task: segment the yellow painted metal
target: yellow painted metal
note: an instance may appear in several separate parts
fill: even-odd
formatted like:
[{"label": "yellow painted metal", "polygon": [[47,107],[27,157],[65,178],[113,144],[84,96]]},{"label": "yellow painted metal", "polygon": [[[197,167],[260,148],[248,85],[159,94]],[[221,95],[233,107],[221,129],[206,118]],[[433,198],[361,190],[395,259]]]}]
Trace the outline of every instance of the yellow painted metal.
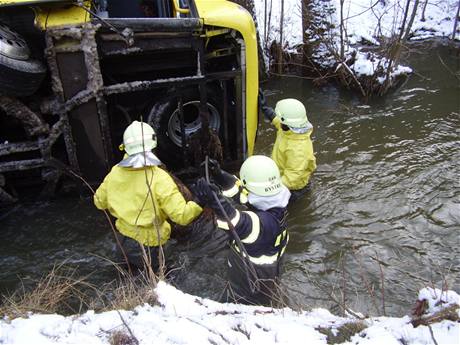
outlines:
[{"label": "yellow painted metal", "polygon": [[234,3],[224,0],[194,0],[200,17],[203,21],[205,25],[209,25],[234,29],[240,33],[244,40],[246,48],[246,133],[248,148],[248,154],[252,155],[254,147],[258,121],[257,101],[258,93],[258,61],[256,31],[254,21],[248,11],[242,7]]},{"label": "yellow painted metal", "polygon": [[210,30],[206,29],[205,33],[205,37],[209,37],[208,38],[215,36],[226,34],[230,32],[230,29],[226,28],[221,28],[223,29],[212,29]]},{"label": "yellow painted metal", "polygon": [[[71,4],[71,1],[67,0],[0,0],[0,7],[23,6],[29,6],[33,7],[36,14],[35,21],[36,26],[43,30],[52,27],[66,25],[78,25],[89,21],[90,17],[89,13],[80,7]],[[88,0],[84,2],[84,7],[91,8],[91,1]]]},{"label": "yellow painted metal", "polygon": [[3,6],[25,5],[41,5],[46,3],[63,2],[69,2],[69,0],[20,0],[0,0],[0,7]]},{"label": "yellow painted metal", "polygon": [[[82,24],[86,22],[90,21],[90,14],[82,8],[77,6],[70,5],[56,7],[55,6],[35,8],[36,15],[35,22],[38,27],[43,30],[54,27],[66,25],[75,25]],[[88,1],[84,3],[85,7],[90,8],[90,2]]]},{"label": "yellow painted metal", "polygon": [[173,5],[174,13],[175,16],[177,16],[177,14],[189,14],[190,12],[190,10],[188,9],[181,8],[178,2],[180,0],[171,0]]}]

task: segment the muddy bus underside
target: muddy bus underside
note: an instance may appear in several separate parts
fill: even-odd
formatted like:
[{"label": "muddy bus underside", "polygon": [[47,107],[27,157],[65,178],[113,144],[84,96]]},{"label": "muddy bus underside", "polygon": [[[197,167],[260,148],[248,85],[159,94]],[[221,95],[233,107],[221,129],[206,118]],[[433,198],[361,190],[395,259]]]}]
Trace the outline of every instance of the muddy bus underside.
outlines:
[{"label": "muddy bus underside", "polygon": [[[14,142],[0,142],[0,203],[15,201],[14,183],[8,183],[10,179],[14,182],[24,172],[39,172],[39,178],[44,185],[41,194],[45,196],[53,195],[64,171],[58,167],[61,162],[85,178],[91,184],[98,183],[121,156],[116,149],[120,143],[123,129],[134,119],[147,120],[146,107],[129,107],[130,99],[137,104],[145,103],[149,106],[165,97],[176,100],[180,122],[180,154],[168,160],[169,152],[161,152],[161,140],[159,146],[159,155],[179,173],[189,172],[198,163],[192,159],[193,151],[185,132],[183,98],[191,90],[198,90],[200,105],[206,104],[211,89],[217,88],[219,93],[220,125],[219,135],[226,161],[238,161],[242,159],[245,139],[243,133],[244,113],[241,106],[242,88],[242,73],[239,67],[239,48],[237,44],[228,44],[231,30],[203,28],[199,20],[193,19],[113,19],[107,20],[119,33],[98,22],[88,23],[80,27],[66,27],[47,30],[45,34],[46,46],[45,53],[50,80],[51,96],[39,98],[40,111],[33,111],[23,99],[0,94],[0,110],[8,117],[22,124],[26,140]],[[161,120],[152,112],[149,120],[157,131],[165,129],[158,127]],[[44,120],[45,116],[51,116],[52,121]],[[227,39],[219,41],[225,34]]]}]

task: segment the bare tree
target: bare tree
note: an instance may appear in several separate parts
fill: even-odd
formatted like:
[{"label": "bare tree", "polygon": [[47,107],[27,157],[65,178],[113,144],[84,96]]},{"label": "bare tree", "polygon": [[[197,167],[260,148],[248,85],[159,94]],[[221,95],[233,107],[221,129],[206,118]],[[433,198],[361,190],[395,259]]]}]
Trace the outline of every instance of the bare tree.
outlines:
[{"label": "bare tree", "polygon": [[344,59],[344,19],[343,14],[344,0],[340,0],[340,59],[343,63]]},{"label": "bare tree", "polygon": [[267,30],[267,0],[264,0],[264,36],[263,36],[265,41],[266,40]]},{"label": "bare tree", "polygon": [[425,18],[425,13],[426,7],[428,3],[428,0],[425,0],[424,4],[423,5],[421,16],[421,19],[420,19],[423,23],[426,19]]},{"label": "bare tree", "polygon": [[280,38],[278,54],[278,73],[281,74],[283,69],[283,36],[284,16],[284,0],[281,0],[281,4],[280,23]]},{"label": "bare tree", "polygon": [[457,8],[456,16],[455,17],[453,30],[452,34],[452,38],[450,39],[454,40],[455,38],[456,32],[457,30],[458,20],[460,13],[460,0],[459,0]]},{"label": "bare tree", "polygon": [[404,8],[403,17],[398,36],[393,41],[390,45],[388,52],[388,63],[386,67],[385,80],[381,87],[380,86],[379,94],[382,95],[392,86],[392,82],[391,73],[394,69],[394,67],[399,59],[403,48],[410,32],[414,19],[419,2],[419,0],[415,0],[414,6],[410,18],[409,13],[411,0],[407,0]]},{"label": "bare tree", "polygon": [[408,23],[406,29],[404,36],[402,37],[402,41],[405,42],[409,37],[412,26],[416,15],[417,9],[419,5],[419,0],[415,0],[415,2],[413,6],[411,15]]},{"label": "bare tree", "polygon": [[267,49],[270,36],[271,19],[272,13],[272,7],[273,3],[271,2],[274,0],[270,0],[269,12],[268,16],[268,20],[266,33],[265,40],[265,49]]}]

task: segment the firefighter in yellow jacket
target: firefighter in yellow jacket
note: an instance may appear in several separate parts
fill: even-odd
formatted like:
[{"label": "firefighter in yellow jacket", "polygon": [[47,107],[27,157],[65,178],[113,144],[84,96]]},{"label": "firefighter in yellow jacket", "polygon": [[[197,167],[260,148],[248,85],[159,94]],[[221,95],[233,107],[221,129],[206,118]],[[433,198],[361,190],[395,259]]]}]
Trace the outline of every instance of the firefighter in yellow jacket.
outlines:
[{"label": "firefighter in yellow jacket", "polygon": [[272,158],[276,163],[280,171],[283,184],[295,195],[300,194],[305,190],[312,174],[316,169],[316,159],[314,155],[311,137],[313,126],[308,120],[305,107],[300,101],[290,98],[278,101],[274,110],[267,106],[263,92],[259,92],[259,107],[264,115],[277,129],[277,134],[272,153]]},{"label": "firefighter in yellow jacket", "polygon": [[124,132],[122,148],[126,153],[124,159],[112,168],[94,195],[94,203],[98,209],[107,209],[116,219],[116,226],[121,244],[130,264],[142,269],[144,265],[141,244],[146,249],[154,268],[158,268],[158,254],[159,246],[165,244],[170,237],[171,227],[169,220],[181,225],[188,225],[201,214],[202,208],[193,201],[186,201],[169,173],[160,167],[162,163],[151,150],[158,146],[153,128],[146,123],[135,121]]}]

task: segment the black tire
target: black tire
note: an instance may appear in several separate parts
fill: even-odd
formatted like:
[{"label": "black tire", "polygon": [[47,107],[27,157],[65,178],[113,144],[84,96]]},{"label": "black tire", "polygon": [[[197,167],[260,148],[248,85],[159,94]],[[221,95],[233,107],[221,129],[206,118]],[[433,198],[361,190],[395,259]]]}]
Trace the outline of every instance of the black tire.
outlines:
[{"label": "black tire", "polygon": [[45,67],[39,61],[33,60],[28,60],[24,61],[11,59],[7,57],[0,55],[0,89],[3,93],[15,96],[27,96],[32,94],[39,88],[41,83],[44,78],[46,71]]},{"label": "black tire", "polygon": [[[43,63],[37,60],[31,59],[33,58],[18,59],[8,56],[0,51],[0,92],[15,96],[27,96],[33,94],[38,89],[46,74],[46,69]],[[1,25],[2,27],[11,31],[7,26]]]},{"label": "black tire", "polygon": [[[154,104],[149,114],[148,122],[155,130],[158,140],[158,144],[157,153],[160,159],[168,166],[175,168],[181,168],[183,157],[181,143],[180,125],[177,112],[178,106],[178,99],[176,93],[171,93],[158,102]],[[199,103],[200,98],[198,88],[194,89],[188,89],[183,92],[183,106],[186,125],[189,124],[187,132],[189,136],[198,131],[201,126],[198,111],[195,110]],[[222,92],[217,91],[208,87],[207,98],[208,109],[210,113],[210,127],[216,130],[218,133],[222,123]]]}]

